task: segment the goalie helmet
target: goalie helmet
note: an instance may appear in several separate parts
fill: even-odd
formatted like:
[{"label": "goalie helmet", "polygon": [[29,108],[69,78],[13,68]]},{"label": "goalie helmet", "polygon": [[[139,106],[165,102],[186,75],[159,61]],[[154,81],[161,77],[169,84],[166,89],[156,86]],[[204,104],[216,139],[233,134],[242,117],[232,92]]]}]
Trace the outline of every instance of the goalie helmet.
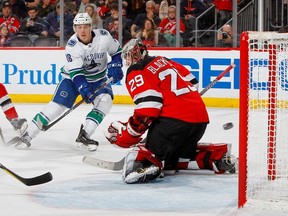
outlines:
[{"label": "goalie helmet", "polygon": [[76,33],[75,28],[75,26],[78,25],[85,24],[89,24],[91,27],[92,30],[92,23],[93,23],[92,19],[89,15],[88,13],[78,13],[75,17],[73,21],[73,28]]},{"label": "goalie helmet", "polygon": [[135,64],[141,60],[145,58],[144,57],[148,55],[148,52],[145,44],[139,39],[131,39],[130,41],[126,43],[127,44],[123,47],[122,54],[122,59],[124,59],[125,63],[126,66],[128,67],[134,64]]}]

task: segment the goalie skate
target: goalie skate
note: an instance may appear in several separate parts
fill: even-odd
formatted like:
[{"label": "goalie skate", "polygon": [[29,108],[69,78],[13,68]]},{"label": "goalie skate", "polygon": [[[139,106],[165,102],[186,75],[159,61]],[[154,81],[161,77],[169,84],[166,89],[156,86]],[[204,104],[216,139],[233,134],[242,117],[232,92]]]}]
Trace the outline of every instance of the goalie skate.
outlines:
[{"label": "goalie skate", "polygon": [[218,169],[220,173],[222,171],[232,173],[230,174],[237,173],[238,171],[238,158],[232,155],[228,156],[227,155],[226,160],[224,157],[220,160],[216,162],[216,163],[212,165],[214,166],[215,164],[217,171]]},{"label": "goalie skate", "polygon": [[123,179],[125,183],[129,184],[143,182],[148,182],[150,178],[148,177],[152,176],[154,177],[159,171],[159,167],[154,166],[156,165],[151,165],[151,166],[144,168],[138,168],[137,171],[134,171],[130,173]]},{"label": "goalie skate", "polygon": [[[232,174],[237,172],[238,170],[238,158],[231,154],[231,149],[232,145],[230,144],[228,144],[228,152],[224,155],[223,155],[222,159],[213,163],[213,169],[214,169],[216,173],[220,173],[227,172],[232,173]],[[218,169],[218,172],[217,171]]]},{"label": "goalie skate", "polygon": [[76,140],[77,146],[78,149],[92,151],[96,151],[99,144],[97,141],[90,139],[89,135],[86,132],[83,128],[83,125],[81,125],[80,131],[78,136]]}]

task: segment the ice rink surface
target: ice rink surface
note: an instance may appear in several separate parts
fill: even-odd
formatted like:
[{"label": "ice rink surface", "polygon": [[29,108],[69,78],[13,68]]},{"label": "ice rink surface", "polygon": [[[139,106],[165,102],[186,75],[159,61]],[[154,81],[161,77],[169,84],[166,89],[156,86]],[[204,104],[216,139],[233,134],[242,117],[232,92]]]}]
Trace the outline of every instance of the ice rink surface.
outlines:
[{"label": "ice rink surface", "polygon": [[[82,158],[87,155],[111,161],[118,161],[124,157],[127,150],[112,146],[105,138],[103,132],[112,121],[120,120],[126,121],[133,112],[133,105],[114,105],[110,113],[99,127],[92,138],[98,140],[100,144],[96,152],[88,152],[75,149],[75,140],[86,115],[92,107],[88,105],[82,105],[75,110],[47,131],[39,134],[32,142],[31,148],[27,150],[18,150],[11,147],[4,147],[1,143],[0,152],[0,162],[21,176],[27,178],[33,177],[49,171],[53,174],[53,180],[45,184],[27,187],[0,169],[0,216],[87,216],[94,215],[140,216],[148,215],[153,216],[185,215],[206,216],[243,216],[286,215],[288,213],[263,210],[253,206],[248,206],[242,209],[237,210],[238,190],[238,174],[232,174],[216,175],[208,171],[182,171],[175,175],[166,176],[163,181],[156,183],[128,185],[121,181],[121,171],[111,171],[98,168],[82,163]],[[232,143],[232,153],[238,157],[238,124],[239,114],[238,109],[228,109],[208,108],[210,123],[204,136],[201,141],[217,143]],[[30,122],[36,113],[41,110],[44,104],[15,104],[20,117],[26,117]],[[2,112],[0,118],[2,131],[6,141],[17,135],[16,134]],[[222,125],[231,121],[235,126],[229,130],[224,130]]]}]

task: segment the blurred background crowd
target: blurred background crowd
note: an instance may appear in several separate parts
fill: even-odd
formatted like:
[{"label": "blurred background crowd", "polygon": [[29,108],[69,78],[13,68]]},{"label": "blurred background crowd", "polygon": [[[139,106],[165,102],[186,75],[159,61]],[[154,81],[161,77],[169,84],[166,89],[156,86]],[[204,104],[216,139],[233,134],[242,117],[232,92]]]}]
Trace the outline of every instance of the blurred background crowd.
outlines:
[{"label": "blurred background crowd", "polygon": [[[50,47],[63,46],[73,33],[73,20],[75,15],[79,12],[86,12],[93,18],[93,28],[103,28],[109,31],[114,38],[118,40],[123,45],[132,38],[141,38],[146,45],[150,47],[239,47],[239,36],[242,31],[254,30],[255,31],[259,30],[259,22],[262,26],[262,30],[284,32],[288,31],[287,22],[287,8],[288,0],[153,0],[61,0],[62,2],[55,0],[0,0],[0,47],[36,46],[41,47],[45,46]],[[258,17],[260,5],[263,12],[262,18]]]}]

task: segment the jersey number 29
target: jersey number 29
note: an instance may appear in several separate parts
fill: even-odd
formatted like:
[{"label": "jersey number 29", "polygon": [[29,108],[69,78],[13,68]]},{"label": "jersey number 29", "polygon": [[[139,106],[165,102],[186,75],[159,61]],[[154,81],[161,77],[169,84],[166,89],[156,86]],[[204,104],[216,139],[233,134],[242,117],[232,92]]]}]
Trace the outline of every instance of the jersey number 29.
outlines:
[{"label": "jersey number 29", "polygon": [[[187,85],[187,87],[179,88],[177,87],[177,83],[178,79],[182,79],[182,77],[178,75],[178,74],[175,70],[171,69],[168,69],[163,71],[158,74],[158,78],[162,81],[166,79],[168,77],[166,76],[171,76],[170,90],[176,94],[176,96],[177,96],[188,93],[188,92],[193,91],[197,91],[197,89],[195,87]],[[132,79],[128,83],[130,87],[130,92],[132,92],[138,87],[142,86],[144,83],[143,77],[140,73],[139,75],[137,75]]]}]

